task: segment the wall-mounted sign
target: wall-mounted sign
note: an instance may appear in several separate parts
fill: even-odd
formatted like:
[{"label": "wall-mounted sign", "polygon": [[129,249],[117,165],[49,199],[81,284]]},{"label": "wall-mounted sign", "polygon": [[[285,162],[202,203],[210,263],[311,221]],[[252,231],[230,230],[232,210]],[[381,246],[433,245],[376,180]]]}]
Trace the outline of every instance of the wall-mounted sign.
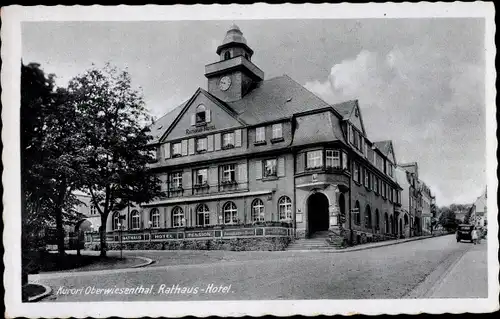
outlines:
[{"label": "wall-mounted sign", "polygon": [[214,235],[213,231],[195,231],[191,232],[186,232],[186,238],[198,238],[209,237],[213,237]]},{"label": "wall-mounted sign", "polygon": [[176,239],[177,237],[177,233],[153,233],[152,235],[152,239],[154,240],[169,239]]},{"label": "wall-mounted sign", "polygon": [[313,182],[317,182],[318,180],[318,176],[315,172],[315,174],[312,174],[312,180]]},{"label": "wall-mounted sign", "polygon": [[299,222],[303,222],[303,214],[299,213],[297,213],[296,216],[296,222],[301,223]]},{"label": "wall-mounted sign", "polygon": [[251,236],[255,235],[254,229],[252,228],[248,228],[250,229],[234,229],[224,230],[224,232],[223,236],[228,236],[226,237],[233,236]]},{"label": "wall-mounted sign", "polygon": [[144,235],[142,234],[126,234],[128,235],[123,235],[122,240],[123,241],[131,241],[140,240],[144,240]]},{"label": "wall-mounted sign", "polygon": [[207,131],[215,130],[216,129],[215,125],[205,125],[207,126],[202,126],[191,129],[186,129],[186,134],[190,134],[201,133]]}]

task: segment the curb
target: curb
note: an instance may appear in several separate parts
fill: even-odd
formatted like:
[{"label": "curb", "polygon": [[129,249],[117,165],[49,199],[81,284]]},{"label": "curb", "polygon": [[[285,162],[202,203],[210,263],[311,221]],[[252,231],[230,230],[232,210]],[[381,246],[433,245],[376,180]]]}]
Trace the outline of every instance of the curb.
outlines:
[{"label": "curb", "polygon": [[29,284],[41,286],[45,289],[45,292],[42,293],[31,297],[28,297],[28,302],[34,302],[40,300],[44,298],[52,293],[52,289],[48,286],[38,283],[29,283]]},{"label": "curb", "polygon": [[393,245],[401,244],[414,241],[427,239],[436,237],[434,236],[429,236],[431,235],[427,236],[414,237],[403,241],[386,243],[375,246],[356,247],[336,250],[334,249],[329,249],[307,250],[288,250],[288,252],[311,252],[334,253],[345,253],[364,250],[390,246]]},{"label": "curb", "polygon": [[127,258],[135,258],[140,259],[145,261],[144,263],[137,265],[129,267],[130,268],[140,268],[145,267],[154,263],[154,260],[149,258],[138,256],[130,256]]}]

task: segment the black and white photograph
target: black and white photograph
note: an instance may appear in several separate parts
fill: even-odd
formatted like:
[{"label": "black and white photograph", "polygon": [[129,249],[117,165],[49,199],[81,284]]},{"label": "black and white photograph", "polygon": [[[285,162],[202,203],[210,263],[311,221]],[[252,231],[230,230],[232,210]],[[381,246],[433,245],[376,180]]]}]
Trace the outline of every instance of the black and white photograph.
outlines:
[{"label": "black and white photograph", "polygon": [[110,7],[33,7],[11,6],[2,9],[2,90],[5,280],[7,317],[208,316],[349,314],[485,313],[499,310],[497,192],[494,15],[493,3],[340,4],[305,5],[283,4]]}]

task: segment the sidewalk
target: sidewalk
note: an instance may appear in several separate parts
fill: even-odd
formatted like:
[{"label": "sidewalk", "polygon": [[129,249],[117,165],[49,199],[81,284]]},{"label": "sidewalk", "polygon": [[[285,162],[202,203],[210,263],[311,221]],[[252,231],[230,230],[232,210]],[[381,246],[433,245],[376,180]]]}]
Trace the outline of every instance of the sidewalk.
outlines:
[{"label": "sidewalk", "polygon": [[484,239],[481,243],[473,247],[468,251],[453,265],[449,269],[442,277],[430,290],[425,297],[434,298],[488,298],[488,277],[487,254],[487,244]]},{"label": "sidewalk", "polygon": [[[335,250],[318,250],[324,252],[335,253],[339,253],[357,251],[381,247],[393,245],[424,239],[432,238],[435,236],[429,235],[421,236],[402,239],[389,240],[385,241],[364,244],[347,248]],[[314,251],[313,249],[308,251]]]}]

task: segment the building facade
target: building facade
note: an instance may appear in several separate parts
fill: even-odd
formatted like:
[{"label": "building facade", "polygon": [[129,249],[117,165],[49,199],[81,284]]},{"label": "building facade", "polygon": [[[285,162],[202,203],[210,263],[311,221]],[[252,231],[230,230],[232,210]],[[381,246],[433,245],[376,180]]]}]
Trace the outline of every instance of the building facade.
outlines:
[{"label": "building facade", "polygon": [[198,88],[189,99],[156,121],[151,127],[152,141],[150,146],[155,149],[156,162],[151,165],[151,170],[160,177],[166,197],[110,214],[107,224],[111,241],[116,230],[140,234],[149,232],[148,236],[138,235],[137,240],[163,238],[159,234],[184,231],[182,238],[187,238],[186,229],[193,230],[192,237],[218,236],[220,228],[240,229],[233,232],[239,236],[251,237],[279,231],[267,229],[260,232],[254,228],[264,225],[284,227],[279,232],[291,238],[306,238],[323,234],[327,240],[345,245],[395,238],[400,235],[410,236],[410,225],[420,218],[415,201],[418,177],[397,166],[392,141],[371,141],[366,133],[358,101],[352,101],[331,105],[316,96],[286,75],[268,79],[264,79],[264,73],[252,61],[254,52],[248,45],[239,28],[233,25],[216,51],[219,60],[204,67],[208,90]]},{"label": "building facade", "polygon": [[487,192],[485,191],[482,195],[478,197],[474,203],[471,208],[470,220],[470,224],[472,224],[480,228],[486,228],[487,226]]}]

